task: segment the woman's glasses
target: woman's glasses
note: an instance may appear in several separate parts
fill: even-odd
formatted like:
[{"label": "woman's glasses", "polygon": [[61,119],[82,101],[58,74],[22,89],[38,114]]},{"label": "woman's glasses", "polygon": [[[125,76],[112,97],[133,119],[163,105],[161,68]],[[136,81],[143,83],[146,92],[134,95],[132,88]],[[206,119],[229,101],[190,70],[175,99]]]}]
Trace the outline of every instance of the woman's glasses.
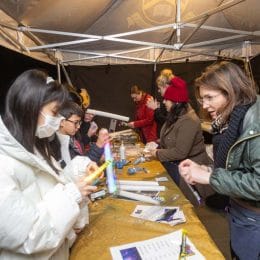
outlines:
[{"label": "woman's glasses", "polygon": [[209,104],[209,103],[213,102],[213,100],[218,96],[222,94],[218,94],[213,96],[207,95],[202,98],[198,98],[197,101],[202,105],[205,103]]},{"label": "woman's glasses", "polygon": [[74,121],[67,119],[65,120],[72,123],[76,126],[75,127],[81,126],[82,122],[83,121]]}]

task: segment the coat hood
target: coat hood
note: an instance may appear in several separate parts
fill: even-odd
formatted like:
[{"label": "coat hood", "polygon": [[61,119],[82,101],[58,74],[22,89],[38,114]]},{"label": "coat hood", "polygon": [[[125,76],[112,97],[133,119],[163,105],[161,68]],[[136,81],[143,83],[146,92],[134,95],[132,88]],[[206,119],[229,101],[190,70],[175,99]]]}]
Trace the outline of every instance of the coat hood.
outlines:
[{"label": "coat hood", "polygon": [[17,160],[27,164],[31,166],[32,167],[42,170],[49,173],[50,174],[60,181],[61,181],[59,177],[52,168],[48,165],[44,159],[36,155],[31,153],[24,148],[10,133],[3,122],[1,116],[0,118],[0,154],[6,155]]}]

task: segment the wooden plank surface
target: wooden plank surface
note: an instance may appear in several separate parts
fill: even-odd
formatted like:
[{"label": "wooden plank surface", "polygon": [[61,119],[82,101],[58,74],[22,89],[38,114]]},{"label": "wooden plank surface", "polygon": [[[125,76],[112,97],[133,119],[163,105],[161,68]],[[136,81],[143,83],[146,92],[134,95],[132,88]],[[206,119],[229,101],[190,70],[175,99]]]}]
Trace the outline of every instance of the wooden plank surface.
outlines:
[{"label": "wooden plank surface", "polygon": [[[140,172],[130,176],[126,173],[129,166],[125,166],[121,173],[117,172],[118,179],[137,180],[154,180],[155,177],[168,176],[169,182],[161,182],[160,185],[164,185],[168,188],[165,192],[161,192],[160,195],[164,196],[166,200],[163,206],[180,206],[184,212],[187,222],[175,226],[143,220],[132,217],[130,215],[138,204],[145,204],[141,202],[125,200],[110,196],[98,201],[91,203],[90,208],[90,223],[82,232],[79,236],[71,251],[71,255],[70,260],[81,260],[112,259],[109,248],[115,246],[148,239],[175,231],[184,228],[188,231],[188,236],[200,252],[204,255],[206,259],[225,259],[220,252],[195,213],[194,209],[190,202],[186,199],[177,186],[173,182],[159,161],[155,161],[147,162],[137,165],[141,167],[146,167],[149,171],[148,173]],[[175,199],[177,194],[178,199]]]}]

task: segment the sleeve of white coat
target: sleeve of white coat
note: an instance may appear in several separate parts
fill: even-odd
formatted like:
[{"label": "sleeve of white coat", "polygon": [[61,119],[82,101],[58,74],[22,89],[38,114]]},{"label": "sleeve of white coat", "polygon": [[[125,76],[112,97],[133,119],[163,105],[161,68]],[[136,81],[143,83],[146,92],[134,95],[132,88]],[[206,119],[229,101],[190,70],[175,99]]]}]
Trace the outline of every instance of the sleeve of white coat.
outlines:
[{"label": "sleeve of white coat", "polygon": [[[18,182],[11,176],[14,176],[12,168],[7,166],[0,173],[0,248],[25,254],[30,254],[43,251],[52,251],[58,247],[62,243],[76,221],[79,214],[79,207],[78,203],[82,198],[76,186],[72,182],[66,185],[58,184],[51,189],[42,199],[39,203],[35,204],[30,198],[25,196],[21,191]],[[36,181],[27,189],[38,189]]]},{"label": "sleeve of white coat", "polygon": [[[91,161],[88,157],[84,156],[75,156],[70,162],[63,170],[63,172],[67,178],[69,178],[75,181],[78,178],[85,175],[86,173],[86,168]],[[85,225],[89,223],[89,219],[88,202],[86,197],[80,204],[80,213],[74,226],[72,227],[83,229]]]},{"label": "sleeve of white coat", "polygon": [[71,179],[76,180],[77,178],[86,174],[86,168],[87,166],[91,161],[88,157],[84,156],[76,156],[69,162],[63,170],[63,174],[67,177]]}]

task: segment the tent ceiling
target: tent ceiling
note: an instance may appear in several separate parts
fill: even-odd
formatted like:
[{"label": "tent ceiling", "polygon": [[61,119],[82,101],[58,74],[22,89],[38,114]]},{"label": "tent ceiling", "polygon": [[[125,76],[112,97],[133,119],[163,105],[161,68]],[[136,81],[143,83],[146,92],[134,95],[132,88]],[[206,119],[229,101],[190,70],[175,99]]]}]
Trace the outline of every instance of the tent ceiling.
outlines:
[{"label": "tent ceiling", "polygon": [[259,54],[260,46],[260,7],[259,0],[119,0],[36,0],[1,0],[0,5],[0,44],[40,59],[63,62],[67,64],[80,65],[146,63],[182,61],[188,58],[192,60],[200,60],[215,59],[218,55],[232,58],[251,57]]}]

